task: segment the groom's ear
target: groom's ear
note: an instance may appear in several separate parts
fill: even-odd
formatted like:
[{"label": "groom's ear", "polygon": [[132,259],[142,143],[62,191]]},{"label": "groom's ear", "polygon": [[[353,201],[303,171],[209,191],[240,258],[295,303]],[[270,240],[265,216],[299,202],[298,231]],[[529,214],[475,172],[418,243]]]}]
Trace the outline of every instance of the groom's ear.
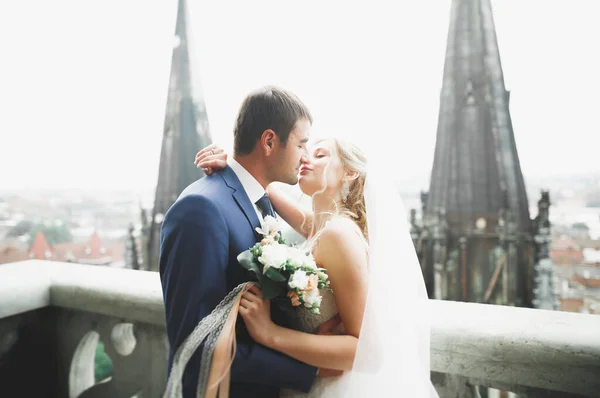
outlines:
[{"label": "groom's ear", "polygon": [[261,136],[260,141],[260,145],[263,152],[267,156],[271,154],[275,146],[275,143],[277,136],[273,130],[269,129],[266,129]]}]

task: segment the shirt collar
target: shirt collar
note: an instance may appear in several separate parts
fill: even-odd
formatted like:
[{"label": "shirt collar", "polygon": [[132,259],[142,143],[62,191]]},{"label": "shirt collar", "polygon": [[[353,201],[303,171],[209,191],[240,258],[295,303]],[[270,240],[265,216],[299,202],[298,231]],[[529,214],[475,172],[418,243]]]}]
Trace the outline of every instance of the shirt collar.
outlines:
[{"label": "shirt collar", "polygon": [[227,162],[232,169],[240,181],[250,200],[254,204],[263,196],[265,195],[266,191],[258,181],[238,162],[231,156],[229,156]]}]

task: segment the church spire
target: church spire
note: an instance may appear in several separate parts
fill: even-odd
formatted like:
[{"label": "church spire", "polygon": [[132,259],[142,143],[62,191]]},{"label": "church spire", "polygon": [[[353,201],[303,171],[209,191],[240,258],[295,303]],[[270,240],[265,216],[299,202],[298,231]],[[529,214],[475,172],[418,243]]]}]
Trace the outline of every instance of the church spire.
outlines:
[{"label": "church spire", "polygon": [[531,231],[527,196],[515,142],[509,108],[509,94],[505,88],[503,75],[491,7],[489,0],[454,0],[452,4],[440,105],[436,146],[427,207],[428,213],[440,208],[445,209],[450,225],[466,232],[473,227],[478,218],[497,214],[501,208],[509,208],[520,230]]},{"label": "church spire", "polygon": [[158,262],[160,227],[164,215],[186,186],[204,175],[196,166],[192,162],[197,151],[211,143],[207,116],[204,101],[199,92],[194,93],[191,73],[196,71],[191,70],[188,22],[186,0],[178,0],[178,7],[170,74],[159,169],[159,173],[151,222],[148,238],[148,258],[146,262],[148,269],[157,271],[158,267]]},{"label": "church spire", "polygon": [[425,198],[423,213],[423,226],[419,244],[422,268],[430,296],[436,298],[501,304],[531,306],[533,267],[531,255],[532,229],[526,191],[517,151],[509,109],[509,93],[506,91],[490,1],[486,0],[452,0],[439,113],[436,144],[429,191]]}]

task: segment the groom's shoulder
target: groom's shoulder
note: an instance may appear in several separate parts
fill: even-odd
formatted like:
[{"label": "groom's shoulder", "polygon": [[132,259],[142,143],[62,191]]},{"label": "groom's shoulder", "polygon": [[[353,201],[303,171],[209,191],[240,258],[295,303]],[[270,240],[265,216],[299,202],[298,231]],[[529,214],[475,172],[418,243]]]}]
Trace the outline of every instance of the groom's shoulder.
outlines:
[{"label": "groom's shoulder", "polygon": [[180,195],[167,212],[166,217],[178,215],[187,216],[211,214],[218,210],[220,199],[227,191],[227,187],[222,183],[222,179],[215,175],[211,175],[198,180],[194,182],[184,189]]},{"label": "groom's shoulder", "polygon": [[210,199],[219,200],[217,199],[229,190],[219,174],[216,173],[197,180],[186,187],[178,197],[177,201],[189,199],[191,197],[204,197]]}]

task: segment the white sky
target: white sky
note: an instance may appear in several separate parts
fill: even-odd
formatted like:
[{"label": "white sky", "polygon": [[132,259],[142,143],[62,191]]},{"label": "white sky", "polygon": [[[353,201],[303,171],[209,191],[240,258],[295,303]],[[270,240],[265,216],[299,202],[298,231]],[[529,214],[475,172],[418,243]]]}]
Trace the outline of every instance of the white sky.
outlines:
[{"label": "white sky", "polygon": [[[264,84],[278,84],[295,92],[307,103],[315,117],[314,133],[341,134],[390,158],[390,171],[401,180],[418,177],[427,182],[432,163],[449,13],[449,0],[332,2],[189,0],[195,79],[205,95],[213,139],[228,148],[231,144],[233,118],[246,92]],[[0,188],[22,187],[151,190],[156,183],[177,0],[55,0],[22,2],[3,2],[0,6],[0,49],[4,50],[0,67]],[[596,115],[600,106],[600,58],[598,53],[600,34],[596,0],[506,0],[492,2],[507,87],[511,92],[511,111],[522,166],[525,176],[600,171],[598,156],[600,122]]]}]

